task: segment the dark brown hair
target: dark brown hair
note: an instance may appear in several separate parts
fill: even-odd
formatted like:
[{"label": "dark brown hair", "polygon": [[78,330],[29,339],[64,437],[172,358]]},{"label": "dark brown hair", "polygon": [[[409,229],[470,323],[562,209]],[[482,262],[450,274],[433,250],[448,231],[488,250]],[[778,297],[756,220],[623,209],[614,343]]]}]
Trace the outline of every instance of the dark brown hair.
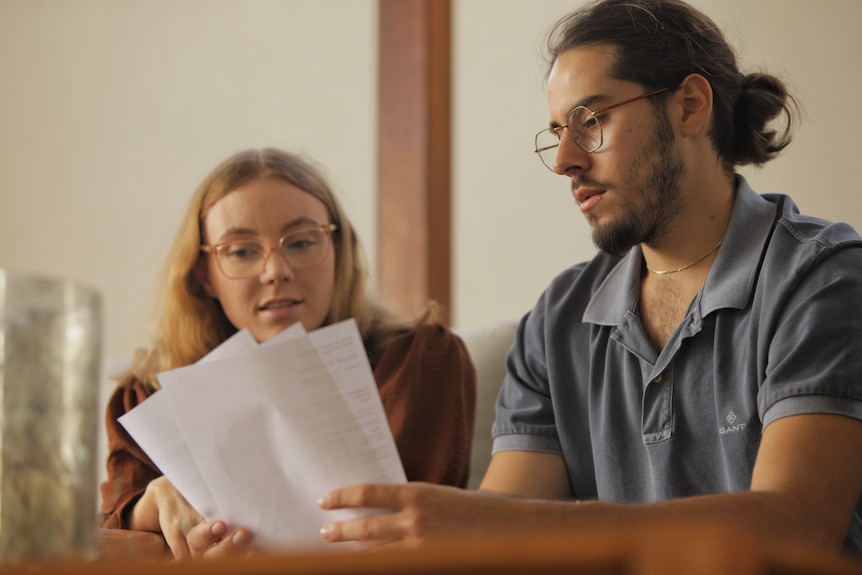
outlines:
[{"label": "dark brown hair", "polygon": [[[694,73],[704,76],[712,86],[714,118],[710,135],[718,155],[727,171],[731,173],[736,165],[761,165],[778,155],[790,142],[798,111],[796,103],[781,80],[766,73],[744,74],[739,70],[735,53],[716,24],[707,16],[680,0],[598,0],[590,3],[564,16],[552,27],[547,39],[548,70],[561,52],[587,45],[607,44],[615,48],[615,58],[608,73],[614,78],[639,83],[646,90],[678,87],[687,76]],[[655,106],[663,106],[669,96],[652,99]],[[783,120],[783,126],[772,127],[775,119]]]}]

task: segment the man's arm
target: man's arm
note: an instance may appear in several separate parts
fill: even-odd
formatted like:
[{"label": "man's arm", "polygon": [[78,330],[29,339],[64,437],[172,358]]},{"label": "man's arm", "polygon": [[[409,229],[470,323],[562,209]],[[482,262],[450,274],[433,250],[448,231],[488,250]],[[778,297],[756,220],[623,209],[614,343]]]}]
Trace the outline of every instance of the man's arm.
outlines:
[{"label": "man's arm", "polygon": [[[462,532],[500,532],[506,530],[550,530],[575,533],[583,529],[653,527],[662,522],[703,521],[729,523],[779,536],[804,540],[834,549],[841,549],[862,488],[862,421],[838,415],[799,415],[776,420],[765,430],[752,479],[751,491],[706,495],[648,504],[623,505],[600,502],[551,501],[497,496],[490,491],[525,494],[530,490],[527,474],[510,481],[504,478],[507,457],[498,454],[480,493],[424,484],[356,486],[331,492],[320,503],[324,509],[353,507],[386,508],[394,513],[371,516],[325,525],[320,534],[328,541],[389,539],[411,546],[433,537]],[[537,476],[548,491],[538,494],[543,497],[554,491],[554,462],[546,466],[540,464]],[[532,457],[512,456],[524,472]],[[533,461],[553,461],[540,458]]]},{"label": "man's arm", "polygon": [[776,420],[765,429],[752,477],[751,489],[753,493],[773,493],[783,495],[788,500],[787,519],[798,532],[818,543],[839,547],[845,537],[858,501],[862,495],[862,422],[845,416],[816,414],[792,416]]},{"label": "man's arm", "polygon": [[564,460],[560,456],[537,452],[517,451],[502,451],[493,456],[479,488],[481,490],[507,495],[525,498],[552,499],[567,499],[573,496]]}]

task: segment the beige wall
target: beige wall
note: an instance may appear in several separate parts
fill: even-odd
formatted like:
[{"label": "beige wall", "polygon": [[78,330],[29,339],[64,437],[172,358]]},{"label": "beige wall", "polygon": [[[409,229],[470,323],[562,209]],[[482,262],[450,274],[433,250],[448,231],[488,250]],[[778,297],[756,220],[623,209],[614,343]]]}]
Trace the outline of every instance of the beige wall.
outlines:
[{"label": "beige wall", "polygon": [[0,0],[0,266],[70,276],[93,286],[102,292],[106,311],[106,354],[126,354],[145,341],[144,324],[156,275],[194,188],[216,163],[240,148],[274,145],[310,154],[325,164],[334,187],[345,190],[345,206],[367,239],[376,226],[374,203],[376,40],[376,0]]},{"label": "beige wall", "polygon": [[[463,325],[479,325],[502,316],[516,318],[530,309],[546,284],[565,266],[589,258],[594,252],[587,224],[574,204],[566,180],[547,171],[532,152],[534,134],[549,124],[542,82],[544,71],[539,55],[540,39],[552,21],[578,3],[568,0],[462,0],[456,3],[456,89],[454,139],[455,163],[456,266],[454,270],[456,321]],[[858,104],[862,81],[862,37],[857,30],[862,18],[862,2],[854,0],[692,0],[693,4],[712,17],[739,51],[745,71],[765,68],[793,83],[808,115],[785,155],[759,170],[742,170],[759,192],[790,192],[802,209],[823,217],[848,221],[862,231],[862,198],[853,167],[862,149],[862,107]]]},{"label": "beige wall", "polygon": [[[376,1],[365,0],[0,0],[0,266],[72,277],[100,289],[106,305],[106,354],[126,354],[143,342],[147,306],[158,269],[194,186],[216,162],[240,147],[274,145],[308,153],[322,162],[363,237],[374,268]],[[454,324],[466,327],[517,318],[530,308],[549,280],[563,268],[592,254],[589,230],[574,205],[565,182],[546,171],[532,154],[532,136],[547,123],[539,49],[541,36],[552,20],[577,3],[571,0],[454,0]],[[759,171],[744,170],[758,190],[790,192],[805,211],[862,227],[862,200],[851,179],[862,126],[858,97],[862,90],[862,38],[855,29],[862,18],[862,1],[828,0],[814,4],[808,0],[694,0],[728,32],[747,69],[766,67],[793,82],[808,115],[786,155]]]}]

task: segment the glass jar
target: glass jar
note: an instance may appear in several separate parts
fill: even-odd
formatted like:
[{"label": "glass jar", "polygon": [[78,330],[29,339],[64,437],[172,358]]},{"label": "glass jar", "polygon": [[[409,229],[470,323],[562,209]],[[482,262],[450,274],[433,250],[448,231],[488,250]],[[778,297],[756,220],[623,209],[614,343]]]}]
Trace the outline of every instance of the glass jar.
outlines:
[{"label": "glass jar", "polygon": [[91,559],[97,555],[96,478],[96,444],[101,353],[101,298],[95,291],[68,280],[0,270],[0,564]]}]

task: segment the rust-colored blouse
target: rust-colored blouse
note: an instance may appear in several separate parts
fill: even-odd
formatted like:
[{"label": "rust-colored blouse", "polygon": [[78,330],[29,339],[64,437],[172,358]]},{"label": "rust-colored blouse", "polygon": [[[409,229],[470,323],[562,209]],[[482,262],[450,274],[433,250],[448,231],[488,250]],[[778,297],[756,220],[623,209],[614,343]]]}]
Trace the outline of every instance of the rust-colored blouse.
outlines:
[{"label": "rust-colored blouse", "polygon": [[[385,412],[408,479],[463,487],[467,483],[475,410],[476,380],[475,371],[465,346],[461,340],[448,329],[439,325],[422,325],[389,343],[373,370]],[[101,487],[102,496],[103,528],[127,528],[127,513],[145,490],[149,482],[162,474],[118,422],[118,418],[146,399],[152,393],[140,382],[135,380],[129,384],[118,387],[108,404],[106,416],[109,454],[106,465],[109,478]]]}]

